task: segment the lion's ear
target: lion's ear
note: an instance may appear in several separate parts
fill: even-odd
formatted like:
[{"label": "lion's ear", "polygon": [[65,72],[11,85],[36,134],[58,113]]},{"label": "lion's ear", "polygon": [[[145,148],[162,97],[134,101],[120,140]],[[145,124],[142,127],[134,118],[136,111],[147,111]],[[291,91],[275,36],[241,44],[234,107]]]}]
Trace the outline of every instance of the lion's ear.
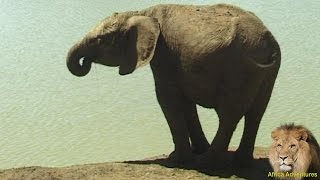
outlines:
[{"label": "lion's ear", "polygon": [[308,137],[308,134],[305,130],[301,130],[299,133],[299,140],[307,141]]},{"label": "lion's ear", "polygon": [[272,131],[271,136],[273,140],[277,141],[279,138],[279,134],[281,133],[277,130],[273,130],[275,131]]},{"label": "lion's ear", "polygon": [[303,140],[301,141],[307,141],[308,138],[308,134],[306,130],[304,129],[301,129],[297,130],[297,131],[293,133],[294,138],[299,141]]}]

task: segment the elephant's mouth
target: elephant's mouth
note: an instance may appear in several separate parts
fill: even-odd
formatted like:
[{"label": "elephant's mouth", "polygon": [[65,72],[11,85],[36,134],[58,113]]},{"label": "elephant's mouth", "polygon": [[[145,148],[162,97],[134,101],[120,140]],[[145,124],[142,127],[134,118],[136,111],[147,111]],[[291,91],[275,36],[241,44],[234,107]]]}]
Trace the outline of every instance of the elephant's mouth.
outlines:
[{"label": "elephant's mouth", "polygon": [[91,57],[89,58],[91,61],[92,62],[103,65],[111,67],[118,67],[120,66],[121,58],[116,56],[113,56],[107,55],[103,57],[94,57],[96,58]]}]

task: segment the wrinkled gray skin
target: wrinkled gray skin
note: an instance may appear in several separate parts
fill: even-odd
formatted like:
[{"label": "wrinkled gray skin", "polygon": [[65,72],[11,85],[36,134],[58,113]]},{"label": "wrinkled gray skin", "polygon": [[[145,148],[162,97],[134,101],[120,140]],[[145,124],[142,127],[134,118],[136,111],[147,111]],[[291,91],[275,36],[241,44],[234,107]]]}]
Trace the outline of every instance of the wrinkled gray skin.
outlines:
[{"label": "wrinkled gray skin", "polygon": [[[250,166],[253,158],[253,151],[259,124],[267,106],[280,65],[281,58],[279,45],[272,35],[259,19],[252,13],[230,5],[219,4],[211,6],[169,5],[157,5],[141,11],[115,13],[104,20],[81,40],[70,49],[67,59],[67,66],[72,74],[79,76],[84,76],[90,71],[91,63],[96,63],[108,66],[119,67],[119,75],[131,74],[137,68],[150,63],[154,78],[157,98],[170,128],[174,144],[174,149],[169,158],[176,162],[185,163],[195,160],[200,164],[215,164],[222,167],[226,160],[220,156],[226,153],[233,133],[241,117],[245,117],[244,130],[240,145],[234,155],[234,163],[240,167]],[[219,128],[211,144],[209,144],[202,130],[199,120],[196,107],[197,104],[204,107],[215,109],[219,119]],[[83,57],[83,63],[78,62]],[[201,154],[199,157],[194,154]]]}]

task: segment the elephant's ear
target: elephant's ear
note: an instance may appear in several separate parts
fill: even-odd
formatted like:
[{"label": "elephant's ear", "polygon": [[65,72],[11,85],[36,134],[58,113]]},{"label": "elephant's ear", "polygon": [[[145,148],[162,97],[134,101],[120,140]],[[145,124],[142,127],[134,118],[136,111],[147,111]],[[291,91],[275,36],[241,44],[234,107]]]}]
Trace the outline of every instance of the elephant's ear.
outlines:
[{"label": "elephant's ear", "polygon": [[153,58],[157,42],[160,32],[160,28],[157,19],[149,17],[143,16],[133,16],[127,20],[127,38],[126,58],[121,64],[119,68],[119,75],[125,75],[133,72],[136,68],[141,67],[149,63]]}]

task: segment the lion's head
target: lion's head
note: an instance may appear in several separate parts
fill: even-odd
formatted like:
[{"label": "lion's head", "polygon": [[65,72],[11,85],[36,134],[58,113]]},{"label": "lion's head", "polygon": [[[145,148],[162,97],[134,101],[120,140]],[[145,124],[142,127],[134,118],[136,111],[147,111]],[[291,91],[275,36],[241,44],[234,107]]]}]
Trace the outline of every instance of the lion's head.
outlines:
[{"label": "lion's head", "polygon": [[269,153],[269,160],[275,172],[299,172],[301,173],[310,171],[310,169],[319,170],[320,166],[320,158],[319,160],[320,153],[320,149],[318,144],[311,132],[303,126],[297,126],[293,124],[288,124],[279,127],[273,131],[271,135],[274,140]]}]

